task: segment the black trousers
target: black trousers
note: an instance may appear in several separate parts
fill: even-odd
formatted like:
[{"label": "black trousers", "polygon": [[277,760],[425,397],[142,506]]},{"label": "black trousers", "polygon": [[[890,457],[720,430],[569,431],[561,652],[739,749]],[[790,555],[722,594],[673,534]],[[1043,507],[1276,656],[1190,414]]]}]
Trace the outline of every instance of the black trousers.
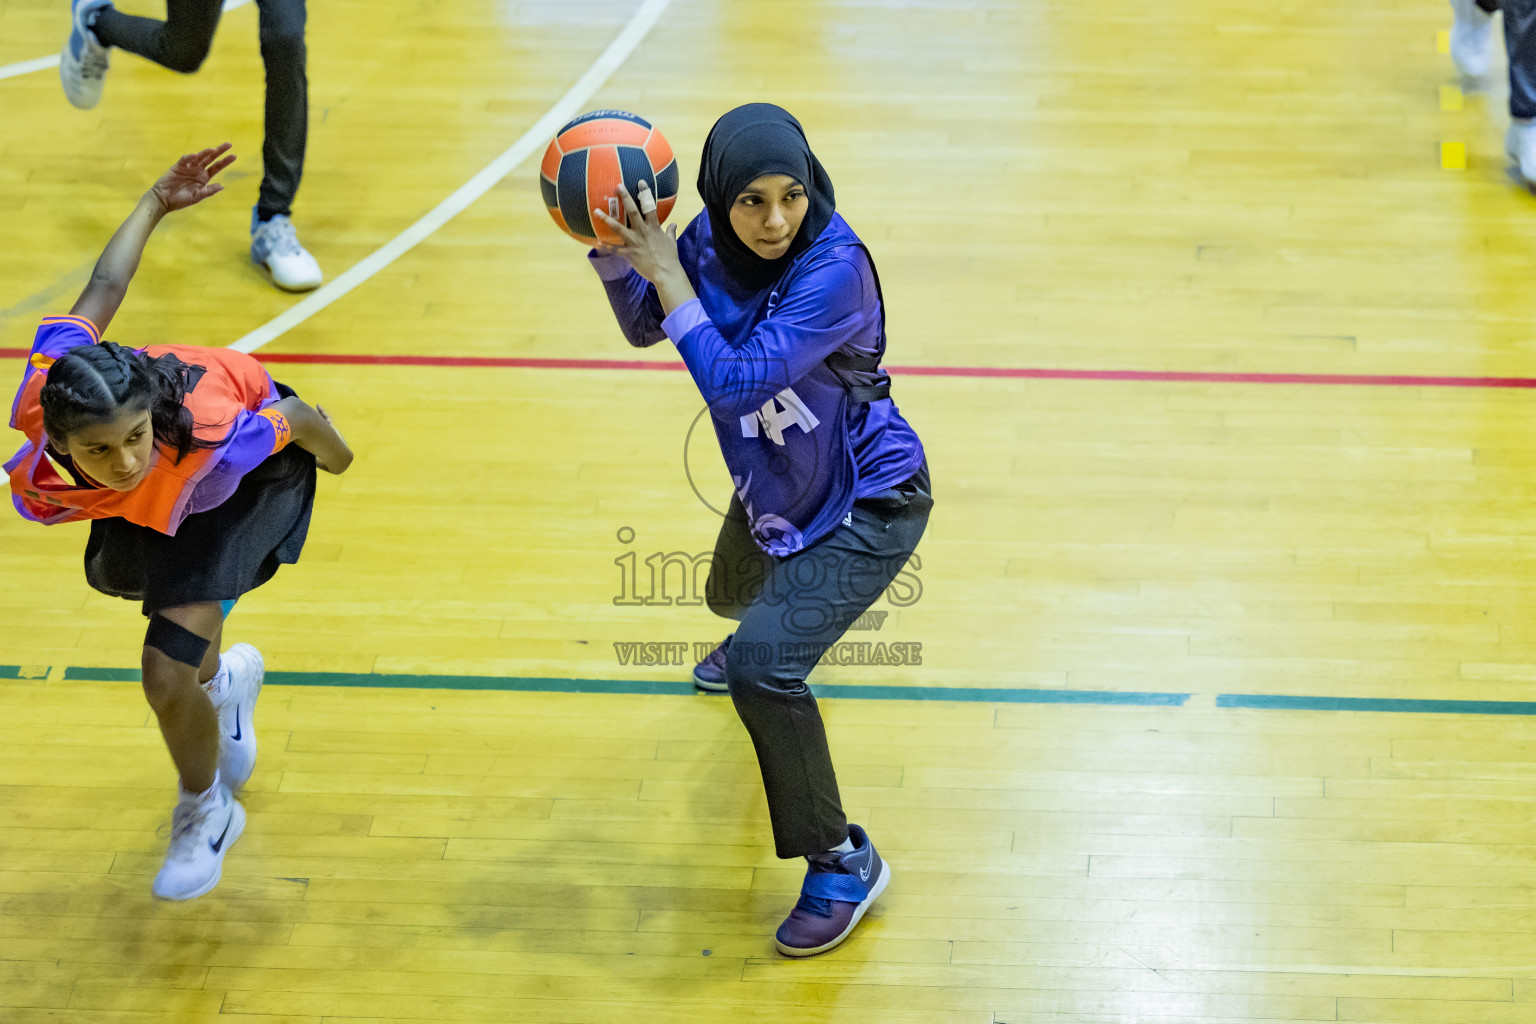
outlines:
[{"label": "black trousers", "polygon": [[710,608],[721,616],[740,620],[726,658],[726,679],[735,707],[754,744],[764,784],[778,857],[791,858],[823,852],[847,839],[847,826],[819,707],[805,680],[821,656],[883,593],[911,556],[926,526],[932,503],[926,464],[910,482],[855,503],[848,523],[811,547],[781,560],[765,555],[752,541],[745,512],[734,497],[717,541],[706,595]]},{"label": "black trousers", "polygon": [[[264,169],[257,210],[260,219],[289,214],[300,183],[306,145],[308,115],[305,36],[306,0],[256,0],[259,11],[259,41],[266,74]],[[121,14],[109,6],[98,16],[92,29],[101,43],[131,52],[182,74],[197,71],[208,54],[222,10],[221,0],[167,0],[167,18],[163,21]]]},{"label": "black trousers", "polygon": [[1508,56],[1510,85],[1510,115],[1522,119],[1536,118],[1536,0],[1501,0],[1499,6],[1503,9],[1505,42]]},{"label": "black trousers", "polygon": [[1476,0],[1478,7],[1490,12],[1502,9],[1504,14],[1504,33],[1509,66],[1510,88],[1510,114],[1512,118],[1527,119],[1536,118],[1536,0]]}]

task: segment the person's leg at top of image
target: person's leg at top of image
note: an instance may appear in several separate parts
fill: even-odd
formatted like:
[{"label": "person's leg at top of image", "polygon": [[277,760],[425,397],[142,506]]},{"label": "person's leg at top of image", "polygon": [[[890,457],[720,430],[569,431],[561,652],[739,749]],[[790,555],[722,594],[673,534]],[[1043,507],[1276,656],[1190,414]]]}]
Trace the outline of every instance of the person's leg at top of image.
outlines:
[{"label": "person's leg at top of image", "polygon": [[1508,56],[1510,93],[1509,108],[1511,122],[1506,134],[1506,154],[1522,180],[1529,186],[1536,182],[1536,71],[1536,0],[1502,0],[1500,6],[1503,13],[1506,50]]},{"label": "person's leg at top of image", "polygon": [[222,0],[167,0],[165,20],[128,15],[118,12],[109,0],[72,0],[72,30],[61,56],[60,75],[66,96],[75,107],[90,110],[100,102],[111,47],[123,49],[176,72],[189,74],[198,70],[207,56],[222,13]]},{"label": "person's leg at top of image", "polygon": [[[265,73],[264,178],[251,222],[251,258],[279,288],[292,291],[310,290],[322,283],[323,275],[316,259],[300,244],[290,216],[302,175],[308,126],[306,24],[306,0],[259,0],[259,38]],[[66,95],[74,106],[89,110],[99,104],[111,47],[117,47],[187,75],[199,69],[208,55],[222,12],[222,0],[168,0],[165,21],[122,14],[107,0],[73,0],[73,28],[61,58],[60,73]]]},{"label": "person's leg at top of image", "polygon": [[319,286],[323,280],[322,270],[313,256],[300,244],[291,218],[292,206],[301,182],[308,128],[306,21],[306,0],[256,0],[259,10],[259,38],[265,73],[265,133],[263,147],[263,176],[257,205],[252,211],[250,252],[252,261],[267,272],[275,286],[290,291],[305,291]]}]

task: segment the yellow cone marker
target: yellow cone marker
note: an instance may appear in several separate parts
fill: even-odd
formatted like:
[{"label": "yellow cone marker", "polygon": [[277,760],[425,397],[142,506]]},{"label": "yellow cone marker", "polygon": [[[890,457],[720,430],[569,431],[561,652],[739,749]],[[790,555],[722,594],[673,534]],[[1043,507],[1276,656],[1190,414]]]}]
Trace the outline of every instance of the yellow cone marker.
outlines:
[{"label": "yellow cone marker", "polygon": [[1458,86],[1450,84],[1441,84],[1439,92],[1439,106],[1442,111],[1461,111],[1464,107],[1464,94]]},{"label": "yellow cone marker", "polygon": [[1441,168],[1448,170],[1466,170],[1466,151],[1464,142],[1454,141],[1441,142],[1440,151]]},{"label": "yellow cone marker", "polygon": [[1449,36],[1449,30],[1438,30],[1436,36],[1436,49],[1439,54],[1448,54],[1450,51]]}]

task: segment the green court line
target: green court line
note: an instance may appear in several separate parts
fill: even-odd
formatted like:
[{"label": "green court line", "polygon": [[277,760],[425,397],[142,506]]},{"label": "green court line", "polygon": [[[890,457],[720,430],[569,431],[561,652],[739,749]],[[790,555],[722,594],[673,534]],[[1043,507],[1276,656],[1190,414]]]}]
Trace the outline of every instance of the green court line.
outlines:
[{"label": "green court line", "polygon": [[[692,695],[697,692],[690,681],[624,680],[483,676],[269,671],[264,682],[275,685],[573,693],[665,695]],[[1097,691],[999,688],[963,688],[829,684],[811,687],[818,697],[844,699],[941,701],[997,703],[1100,704],[1144,706],[1182,706],[1191,695],[1184,693]],[[68,667],[63,675],[66,680],[139,681],[140,673],[135,669]]]},{"label": "green court line", "polygon": [[66,667],[64,674],[64,680],[115,681],[140,681],[141,674],[139,669],[93,668],[84,668]]},{"label": "green court line", "polygon": [[[267,671],[264,681],[275,685],[526,692],[696,696],[694,685],[687,681],[551,678],[452,675]],[[1053,689],[947,687],[827,684],[811,686],[816,697],[834,699],[1182,707],[1192,694],[1149,691],[1126,692]],[[1314,696],[1218,694],[1216,707],[1255,710],[1308,710],[1512,716],[1536,716],[1536,702],[1362,698]],[[141,675],[138,669],[69,667],[64,670],[64,680],[137,682]],[[18,666],[0,666],[0,679],[20,679]]]},{"label": "green court line", "polygon": [[1438,699],[1413,699],[1224,694],[1217,697],[1217,707],[1271,710],[1306,710],[1390,713],[1452,714],[1523,716],[1536,714],[1536,702]]}]

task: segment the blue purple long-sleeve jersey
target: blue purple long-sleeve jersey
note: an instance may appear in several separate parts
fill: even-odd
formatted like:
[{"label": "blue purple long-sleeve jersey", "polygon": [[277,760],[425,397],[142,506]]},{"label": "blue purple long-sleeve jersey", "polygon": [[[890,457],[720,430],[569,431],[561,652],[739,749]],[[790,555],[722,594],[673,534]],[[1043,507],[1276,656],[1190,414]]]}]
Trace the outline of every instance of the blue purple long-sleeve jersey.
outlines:
[{"label": "blue purple long-sleeve jersey", "polygon": [[655,288],[636,273],[621,256],[591,255],[622,331],[632,346],[644,347],[670,337],[708,405],[726,463],[759,545],[770,554],[783,556],[814,544],[845,519],[853,502],[907,480],[921,465],[925,454],[917,436],[889,398],[868,402],[851,401],[843,381],[825,362],[836,351],[878,359],[884,352],[884,311],[878,283],[866,250],[844,220],[837,215],[813,245],[797,257],[773,287],[746,289],[730,278],[713,252],[708,216],[700,213],[679,237],[679,257],[698,297],[664,316]]}]

